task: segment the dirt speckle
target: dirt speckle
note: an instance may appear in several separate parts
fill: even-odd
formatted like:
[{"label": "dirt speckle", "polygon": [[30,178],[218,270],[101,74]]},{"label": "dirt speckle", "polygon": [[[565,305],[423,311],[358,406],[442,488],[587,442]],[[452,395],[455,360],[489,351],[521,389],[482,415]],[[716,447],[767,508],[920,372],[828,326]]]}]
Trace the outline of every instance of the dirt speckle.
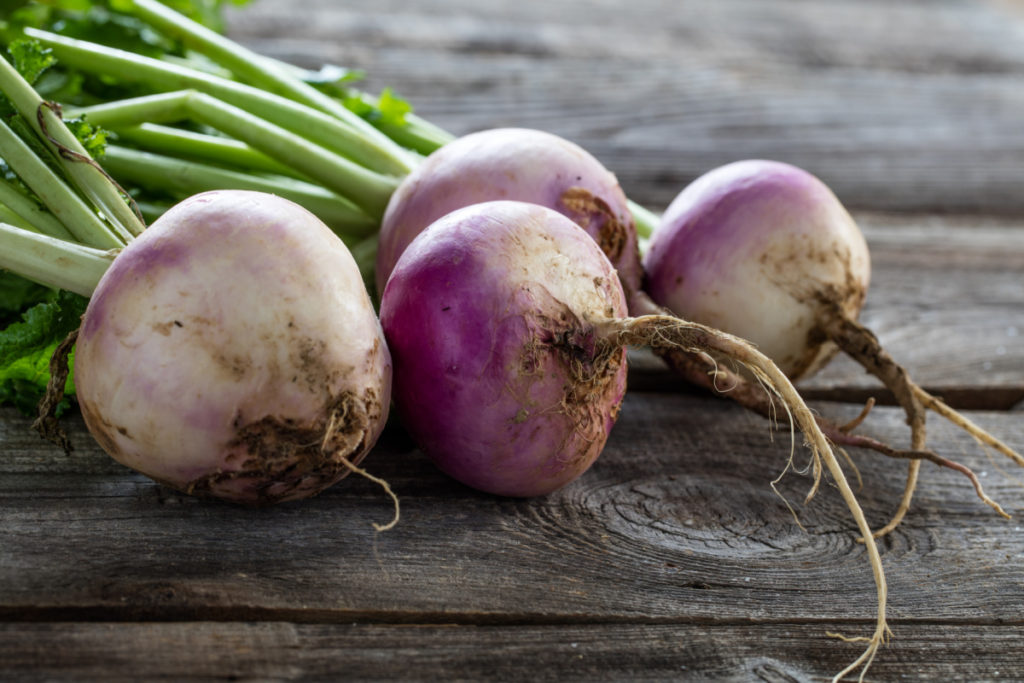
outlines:
[{"label": "dirt speckle", "polygon": [[[268,504],[299,497],[321,490],[348,474],[349,469],[345,461],[356,465],[368,450],[373,424],[381,415],[382,407],[375,391],[367,390],[361,398],[347,392],[329,402],[320,418],[310,423],[298,423],[294,418],[270,415],[237,426],[234,437],[227,445],[226,464],[236,465],[237,469],[212,473],[192,481],[185,487],[188,492],[198,495],[221,495],[224,490],[249,490],[254,504]],[[247,484],[238,487],[238,480],[248,480]]]},{"label": "dirt speckle", "polygon": [[582,187],[571,187],[562,194],[560,201],[575,222],[592,234],[596,226],[597,232],[594,236],[600,247],[612,263],[619,263],[627,244],[630,227],[620,221],[607,202]]}]

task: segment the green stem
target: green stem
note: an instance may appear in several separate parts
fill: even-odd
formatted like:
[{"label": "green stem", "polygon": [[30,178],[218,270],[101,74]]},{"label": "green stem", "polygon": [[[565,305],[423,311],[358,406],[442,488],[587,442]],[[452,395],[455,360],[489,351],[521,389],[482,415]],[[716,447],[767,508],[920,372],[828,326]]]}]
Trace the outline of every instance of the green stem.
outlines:
[{"label": "green stem", "polygon": [[[266,90],[274,92],[329,114],[349,125],[382,146],[394,146],[393,142],[339,102],[293,76],[289,70],[280,68],[274,60],[268,59],[174,11],[156,0],[134,0],[132,11],[157,30],[181,41],[188,47],[204,55],[222,67],[236,74],[241,79]],[[392,151],[397,158],[405,154],[405,150],[395,147]]]},{"label": "green stem", "polygon": [[629,208],[634,218],[638,238],[643,239],[649,239],[660,222],[660,216],[657,214],[634,202],[629,199],[628,204]]},{"label": "green stem", "polygon": [[210,135],[173,127],[150,123],[144,123],[137,126],[104,126],[116,134],[118,140],[128,142],[137,147],[153,152],[279,175],[306,178],[294,170],[276,161],[241,141],[220,135]]},{"label": "green stem", "polygon": [[130,82],[142,82],[159,91],[193,89],[205,93],[309,139],[322,147],[347,157],[372,170],[387,174],[406,175],[414,165],[407,152],[397,156],[395,144],[384,146],[333,116],[270,92],[178,65],[32,28],[25,28],[24,33],[52,49],[55,56],[83,71]]},{"label": "green stem", "polygon": [[113,176],[129,179],[136,184],[183,198],[204,191],[219,189],[240,189],[273,193],[298,203],[316,215],[347,241],[367,236],[377,228],[377,222],[346,199],[318,185],[283,176],[264,176],[150,153],[110,144],[104,157],[104,165]]},{"label": "green stem", "polygon": [[71,188],[4,122],[0,119],[0,155],[49,209],[52,214],[83,244],[100,248],[117,248],[124,244],[76,192]]},{"label": "green stem", "polygon": [[380,217],[398,183],[397,179],[370,171],[339,155],[333,153],[300,136],[209,95],[191,89],[102,104],[77,110],[77,114],[100,126],[123,123],[170,122],[188,118],[207,125],[239,139],[277,161],[295,169],[334,191],[347,197],[374,217]]},{"label": "green stem", "polygon": [[[38,232],[57,238],[71,240],[75,239],[74,235],[51,213],[23,193],[9,181],[0,179],[0,203],[11,213]],[[11,223],[16,221],[5,218],[5,222]]]},{"label": "green stem", "polygon": [[[429,154],[455,139],[454,137],[426,121],[411,114],[406,114],[402,123],[397,124],[384,121],[375,121],[373,125],[399,144],[403,146],[414,150],[424,156]],[[369,99],[370,95],[362,94],[362,96]]]},{"label": "green stem", "polygon": [[42,234],[36,227],[26,222],[23,218],[0,202],[0,223],[6,223],[12,226],[20,228],[24,230],[35,232]]},{"label": "green stem", "polygon": [[91,248],[22,229],[6,223],[0,223],[0,268],[6,269],[41,284],[67,290],[87,297],[91,295],[102,276],[113,262],[114,252]]},{"label": "green stem", "polygon": [[[6,59],[0,58],[0,89],[14,105],[24,119],[54,153],[73,183],[103,211],[111,222],[119,242],[125,242],[133,235],[139,234],[145,228],[128,206],[119,191],[101,169],[88,162],[88,154],[76,137],[68,130],[59,117]],[[76,157],[69,160],[62,151],[68,151]]]}]

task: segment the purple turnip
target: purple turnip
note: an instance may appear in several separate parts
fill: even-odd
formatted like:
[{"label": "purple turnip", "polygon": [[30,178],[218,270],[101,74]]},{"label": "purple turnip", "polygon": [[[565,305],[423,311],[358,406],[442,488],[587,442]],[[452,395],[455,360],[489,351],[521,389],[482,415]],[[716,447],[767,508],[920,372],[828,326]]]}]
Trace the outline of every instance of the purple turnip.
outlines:
[{"label": "purple turnip", "polygon": [[440,468],[466,484],[488,492],[513,496],[541,495],[567,484],[588,468],[600,452],[617,415],[625,388],[625,345],[643,345],[712,354],[739,362],[773,389],[805,433],[815,453],[815,468],[822,458],[864,536],[878,587],[878,625],[867,650],[850,668],[869,662],[885,634],[885,582],[872,534],[841,469],[809,410],[778,368],[745,341],[668,315],[624,318],[625,296],[611,263],[588,233],[563,215],[542,206],[514,201],[495,201],[468,206],[443,216],[415,237],[398,260],[382,293],[380,317],[395,365],[394,397],[396,408],[417,444]]},{"label": "purple turnip", "polygon": [[377,292],[382,292],[392,270],[405,249],[420,232],[433,222],[453,210],[485,201],[516,200],[545,206],[572,219],[597,241],[616,269],[631,309],[632,299],[641,288],[642,272],[636,234],[626,198],[614,175],[589,153],[573,143],[550,133],[529,129],[505,128],[476,132],[455,140],[432,154],[404,179],[392,196],[382,221],[376,266]]}]

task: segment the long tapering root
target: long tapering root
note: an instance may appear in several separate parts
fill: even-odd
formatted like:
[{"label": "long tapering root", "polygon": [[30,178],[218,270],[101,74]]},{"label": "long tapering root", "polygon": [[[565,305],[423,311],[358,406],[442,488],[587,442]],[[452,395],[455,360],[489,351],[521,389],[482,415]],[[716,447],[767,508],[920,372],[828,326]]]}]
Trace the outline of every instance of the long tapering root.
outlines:
[{"label": "long tapering root", "polygon": [[394,508],[394,514],[392,519],[386,524],[373,523],[374,528],[379,532],[387,531],[395,527],[399,521],[400,517],[400,503],[399,499],[392,489],[388,482],[370,473],[366,470],[350,462],[347,458],[341,457],[339,461],[351,471],[382,487],[386,494],[392,500]]},{"label": "long tapering root", "polygon": [[[848,423],[840,425],[821,415],[814,416],[820,428],[830,442],[840,448],[858,448],[873,451],[890,458],[906,459],[911,461],[904,493],[899,509],[888,524],[875,532],[875,537],[879,538],[893,530],[901,522],[909,508],[910,497],[916,484],[920,461],[928,461],[938,466],[954,470],[968,478],[980,499],[1005,518],[1009,518],[1005,510],[985,493],[975,473],[965,465],[941,456],[929,449],[898,449],[880,440],[854,433],[867,417],[876,403],[870,398],[860,413]],[[706,389],[717,395],[730,399],[742,406],[775,422],[775,407],[768,393],[745,378],[715,363],[705,355],[694,354],[676,349],[657,349],[658,354],[668,366],[691,383]]]},{"label": "long tapering root", "polygon": [[916,384],[912,387],[919,401],[928,409],[936,413],[966,432],[982,445],[990,447],[1007,457],[1020,466],[1024,466],[1024,457],[1006,444],[948,405],[940,399],[932,395]]},{"label": "long tapering root", "polygon": [[[939,466],[953,470],[965,476],[972,484],[979,498],[1006,519],[1011,518],[1000,505],[985,493],[977,476],[970,468],[960,463],[941,456],[929,449],[917,450],[902,450],[893,448],[887,444],[861,435],[848,434],[843,441],[843,445],[869,449],[891,458],[906,459],[917,462],[928,461]],[[823,431],[831,438],[830,431],[823,426]],[[876,534],[882,531],[881,528]]]},{"label": "long tapering root", "polygon": [[[335,452],[338,447],[337,437],[346,431],[341,428],[349,417],[349,412],[355,413],[355,420],[360,426],[354,430],[354,434],[347,434],[347,441],[361,441],[365,432],[366,412],[358,402],[351,400],[343,400],[338,408],[332,413],[325,429],[320,448],[329,459],[336,460],[351,472],[355,473],[380,486],[393,503],[394,513],[392,520],[386,524],[372,523],[377,532],[387,531],[396,526],[400,518],[400,501],[387,481],[370,473],[348,458],[346,454]],[[351,443],[341,451],[351,452],[356,445]]]},{"label": "long tapering root", "polygon": [[747,368],[774,393],[800,428],[811,448],[816,480],[820,478],[822,464],[827,468],[852,515],[865,542],[877,590],[877,612],[876,627],[863,654],[837,676],[836,681],[859,668],[863,676],[889,631],[886,620],[887,586],[878,549],[865,516],[829,443],[811,412],[790,381],[772,361],[746,341],[718,330],[667,315],[649,315],[607,323],[604,332],[614,344],[650,346],[655,349],[674,349],[695,354],[707,354],[732,360]]},{"label": "long tapering root", "polygon": [[[1019,465],[1024,466],[1024,457],[937,398],[928,393],[912,380],[906,370],[895,361],[882,346],[874,334],[858,322],[845,315],[837,305],[830,305],[824,331],[841,349],[881,381],[891,391],[906,414],[911,430],[911,451],[926,452],[925,415],[928,410],[937,413],[965,431],[984,446],[989,446],[1002,453]],[[899,507],[890,522],[875,533],[887,534],[899,524],[907,512],[917,481],[920,458],[910,462],[907,483]],[[969,475],[980,498],[1008,519],[1006,512],[983,493],[976,477]],[[952,467],[964,473],[971,472],[962,466]],[[931,460],[938,464],[951,463],[945,459]]]},{"label": "long tapering root", "polygon": [[[911,451],[922,451],[927,448],[925,408],[914,391],[914,383],[905,369],[897,363],[879,343],[877,337],[866,328],[843,312],[840,306],[834,305],[829,310],[825,332],[842,350],[880,380],[894,395],[898,403],[904,410],[911,433]],[[879,538],[889,533],[901,523],[909,509],[918,479],[920,460],[912,460],[909,465],[906,484],[897,509],[890,521],[876,532]]]}]

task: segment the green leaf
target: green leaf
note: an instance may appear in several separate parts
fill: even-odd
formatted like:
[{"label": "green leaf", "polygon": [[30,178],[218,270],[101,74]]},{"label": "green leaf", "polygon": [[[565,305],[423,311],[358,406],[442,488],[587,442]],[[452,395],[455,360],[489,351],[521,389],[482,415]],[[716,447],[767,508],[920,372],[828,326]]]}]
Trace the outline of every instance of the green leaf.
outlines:
[{"label": "green leaf", "polygon": [[35,283],[27,279],[9,272],[0,270],[0,326],[5,325],[17,318],[21,312],[33,305],[39,303],[52,297],[53,293],[51,289]]},{"label": "green leaf", "polygon": [[375,103],[366,94],[355,91],[350,92],[342,99],[344,106],[354,113],[374,123],[385,123],[398,126],[406,126],[406,116],[412,112],[413,108],[410,103],[398,95],[389,88],[385,88]]},{"label": "green leaf", "polygon": [[405,118],[407,114],[411,113],[413,109],[410,103],[399,96],[387,87],[381,94],[378,105],[379,111],[379,117],[382,122],[391,124],[400,125],[405,124]]},{"label": "green leaf", "polygon": [[84,118],[78,117],[63,120],[67,127],[75,136],[93,159],[100,160],[104,154],[107,142],[108,132],[101,128],[90,125]]},{"label": "green leaf", "polygon": [[37,40],[19,39],[11,43],[8,47],[8,52],[16,69],[30,84],[34,84],[45,71],[56,64],[56,59],[49,48],[45,48]]},{"label": "green leaf", "polygon": [[[30,414],[35,412],[37,404],[44,394],[49,377],[49,361],[57,345],[66,338],[69,333],[78,327],[88,301],[84,298],[65,291],[54,292],[50,300],[36,305],[26,311],[20,321],[9,325],[0,332],[0,404],[11,404]],[[73,369],[66,385],[68,395],[74,394]],[[70,405],[65,398],[64,407]]]},{"label": "green leaf", "polygon": [[346,108],[361,117],[368,119],[375,115],[377,111],[374,106],[358,95],[353,95],[344,98],[343,103]]}]

